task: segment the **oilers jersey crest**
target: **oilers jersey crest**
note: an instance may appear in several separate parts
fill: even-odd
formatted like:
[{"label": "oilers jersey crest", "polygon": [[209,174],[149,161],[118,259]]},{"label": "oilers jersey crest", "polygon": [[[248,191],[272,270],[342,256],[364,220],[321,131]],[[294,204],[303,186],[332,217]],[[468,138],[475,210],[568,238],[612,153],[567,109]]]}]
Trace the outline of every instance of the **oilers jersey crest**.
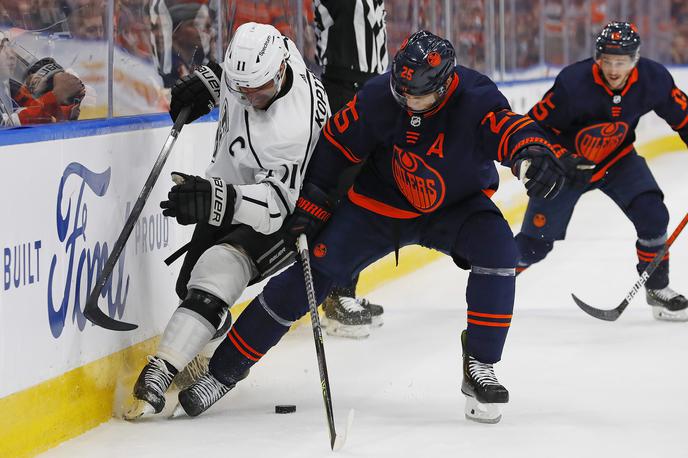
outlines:
[{"label": "oilers jersey crest", "polygon": [[636,67],[632,70],[624,87],[619,90],[611,90],[604,80],[601,69],[591,58],[568,66],[558,75],[553,86],[537,104],[530,110],[529,115],[548,131],[554,144],[578,154],[598,164],[592,182],[601,179],[609,168],[626,155],[634,153],[635,130],[641,116],[652,111],[662,118],[688,143],[688,98],[675,84],[668,70],[657,62],[641,57]]},{"label": "oilers jersey crest", "polygon": [[352,202],[373,212],[395,218],[415,218],[459,202],[477,193],[493,194],[499,184],[494,160],[511,167],[521,149],[530,144],[550,145],[543,130],[529,117],[512,112],[507,101],[492,81],[480,73],[462,66],[456,66],[446,96],[438,106],[426,113],[414,113],[401,109],[390,91],[390,72],[370,80],[347,105],[329,119],[323,130],[309,174],[315,184],[324,189],[333,189],[332,178],[338,176],[338,170],[365,161],[364,165],[348,195]]}]

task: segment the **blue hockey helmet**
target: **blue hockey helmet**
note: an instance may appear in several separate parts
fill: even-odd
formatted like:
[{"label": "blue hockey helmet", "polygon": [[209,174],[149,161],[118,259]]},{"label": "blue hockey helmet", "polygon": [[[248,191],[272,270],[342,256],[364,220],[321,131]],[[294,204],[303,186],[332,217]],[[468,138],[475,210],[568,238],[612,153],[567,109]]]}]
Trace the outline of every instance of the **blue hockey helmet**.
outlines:
[{"label": "blue hockey helmet", "polygon": [[637,28],[634,24],[627,22],[609,22],[602,30],[597,37],[595,45],[595,60],[599,59],[601,54],[628,55],[632,57],[634,61],[638,60],[641,41]]},{"label": "blue hockey helmet", "polygon": [[449,41],[424,30],[415,33],[403,42],[393,61],[390,82],[392,92],[396,100],[403,108],[408,109],[407,96],[423,96],[438,93],[434,105],[422,111],[430,110],[439,104],[446,94],[447,88],[446,82],[453,73],[456,62],[455,50]]}]

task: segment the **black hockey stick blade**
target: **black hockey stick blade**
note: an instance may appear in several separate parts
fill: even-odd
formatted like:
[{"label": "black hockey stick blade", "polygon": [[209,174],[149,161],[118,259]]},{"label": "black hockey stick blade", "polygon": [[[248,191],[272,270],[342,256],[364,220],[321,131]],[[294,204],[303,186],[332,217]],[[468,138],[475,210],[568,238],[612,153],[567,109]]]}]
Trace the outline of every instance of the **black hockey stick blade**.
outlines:
[{"label": "black hockey stick blade", "polygon": [[116,331],[129,331],[138,328],[138,326],[134,324],[121,321],[114,319],[107,315],[97,307],[85,308],[84,311],[84,316],[95,325],[108,329]]},{"label": "black hockey stick blade", "polygon": [[638,279],[619,306],[610,310],[599,309],[591,306],[582,301],[573,294],[572,296],[577,305],[585,312],[594,317],[602,320],[611,321],[615,321],[623,312],[635,296],[650,278],[664,258],[673,243],[688,223],[688,213],[687,213],[668,239],[661,250],[654,255],[654,260],[648,264]]},{"label": "black hockey stick blade", "polygon": [[176,140],[189,115],[191,107],[186,107],[181,110],[151,171],[125,223],[124,227],[119,235],[91,292],[84,307],[84,316],[95,325],[115,331],[128,331],[136,329],[137,325],[117,320],[109,316],[99,309],[98,301],[103,289],[107,283],[141,213],[156,181],[160,174]]},{"label": "black hockey stick blade", "polygon": [[628,302],[625,298],[619,306],[615,308],[610,310],[606,310],[593,307],[581,300],[574,294],[572,294],[572,297],[575,302],[583,311],[592,316],[601,320],[610,321],[614,321],[618,319],[623,311],[628,304]]}]

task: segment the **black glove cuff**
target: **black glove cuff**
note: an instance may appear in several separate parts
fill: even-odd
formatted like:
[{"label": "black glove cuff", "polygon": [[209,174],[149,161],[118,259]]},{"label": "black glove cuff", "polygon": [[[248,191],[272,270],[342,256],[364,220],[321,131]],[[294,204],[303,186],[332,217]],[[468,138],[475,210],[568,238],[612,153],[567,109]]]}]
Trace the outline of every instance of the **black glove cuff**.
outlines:
[{"label": "black glove cuff", "polygon": [[331,212],[319,205],[301,196],[297,201],[296,206],[300,209],[310,214],[320,221],[325,222],[331,217]]}]

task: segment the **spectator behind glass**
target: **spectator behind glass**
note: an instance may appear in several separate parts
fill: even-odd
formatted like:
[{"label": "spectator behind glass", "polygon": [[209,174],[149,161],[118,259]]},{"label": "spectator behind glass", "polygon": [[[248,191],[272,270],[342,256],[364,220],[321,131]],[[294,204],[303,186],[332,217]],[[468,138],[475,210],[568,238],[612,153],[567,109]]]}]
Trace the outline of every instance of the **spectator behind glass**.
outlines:
[{"label": "spectator behind glass", "polygon": [[16,57],[10,46],[9,40],[0,31],[0,127],[8,127],[21,125],[15,110],[16,106],[13,101],[11,96],[10,81],[10,77],[13,73],[16,65]]},{"label": "spectator behind glass", "polygon": [[63,6],[59,0],[0,0],[0,24],[32,31],[39,31],[49,33],[61,33],[66,32],[66,24],[64,10]]},{"label": "spectator behind glass", "polygon": [[212,47],[215,37],[210,12],[206,5],[195,3],[184,3],[168,7],[173,27],[172,38],[172,61],[171,72],[162,75],[166,87],[171,87],[176,80],[192,72],[194,66],[207,64],[212,57]]},{"label": "spectator behind glass", "polygon": [[51,58],[45,58],[37,61],[27,70],[24,84],[10,78],[10,91],[19,123],[13,125],[23,125],[49,123],[79,119],[81,99],[86,95],[83,83],[75,76],[66,72]]},{"label": "spectator behind glass", "polygon": [[153,57],[153,51],[152,34],[150,5],[148,0],[120,0],[118,9],[116,12],[116,29],[115,38],[118,45],[130,53],[146,60],[151,60]]},{"label": "spectator behind glass", "polygon": [[104,9],[104,2],[100,1],[87,1],[89,2],[79,1],[70,12],[68,19],[69,30],[73,38],[85,40],[104,40],[105,36],[104,19],[103,15]]}]

